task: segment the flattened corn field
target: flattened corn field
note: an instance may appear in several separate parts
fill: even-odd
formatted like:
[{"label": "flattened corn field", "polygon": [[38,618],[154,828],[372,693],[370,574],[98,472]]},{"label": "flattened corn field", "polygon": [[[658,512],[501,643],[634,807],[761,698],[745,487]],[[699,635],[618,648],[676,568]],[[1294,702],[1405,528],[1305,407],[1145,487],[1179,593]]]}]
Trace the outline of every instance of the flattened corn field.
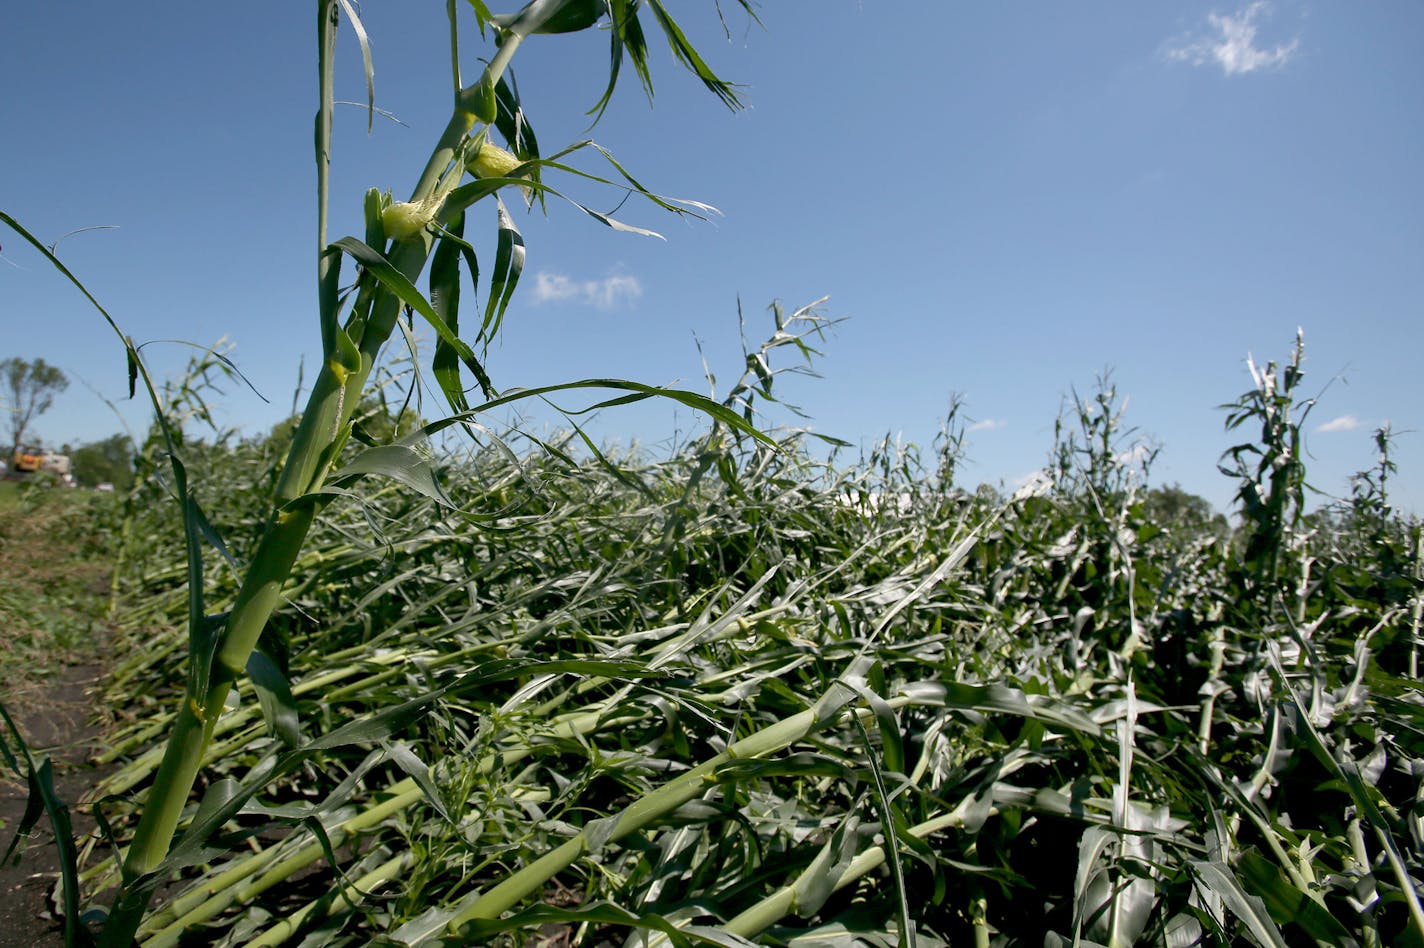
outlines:
[{"label": "flattened corn field", "polygon": [[[645,30],[667,38],[681,63],[727,104],[737,101],[657,1],[537,0],[507,16],[451,4],[454,112],[407,202],[368,192],[364,236],[327,240],[333,43],[340,23],[360,24],[346,0],[319,0],[318,288],[323,361],[305,410],[263,438],[213,430],[207,400],[232,366],[210,353],[164,385],[115,323],[135,385],[156,407],[131,495],[84,508],[115,572],[101,704],[109,716],[100,781],[85,797],[99,828],[74,839],[44,760],[9,726],[3,760],[33,801],[16,830],[55,820],[61,876],[54,895],[67,944],[134,945],[1163,945],[1424,945],[1424,732],[1420,716],[1421,526],[1389,506],[1391,432],[1383,428],[1347,499],[1307,512],[1301,340],[1280,365],[1252,366],[1252,385],[1222,415],[1240,441],[1220,461],[1237,494],[1230,524],[1178,489],[1153,486],[1108,378],[1061,417],[1043,479],[1011,497],[960,485],[962,425],[953,407],[937,444],[840,456],[798,433],[761,430],[779,375],[814,357],[828,323],[816,307],[772,310],[737,382],[710,397],[599,378],[560,387],[617,403],[662,396],[700,410],[705,426],[667,459],[601,451],[576,427],[550,440],[494,430],[489,411],[539,392],[495,389],[483,363],[523,269],[522,241],[502,200],[561,198],[553,179],[614,188],[679,213],[706,209],[653,196],[594,145],[541,155],[507,68],[524,41],[602,26],[615,63],[650,83]],[[453,414],[428,424],[406,405],[411,379],[385,345],[418,318],[437,334],[431,375]],[[463,212],[486,197],[495,204],[494,251],[460,321],[460,288],[478,271]],[[498,42],[483,60],[461,53],[455,8]],[[0,220],[83,287],[19,221]],[[563,162],[589,156],[613,169],[593,176]]]},{"label": "flattened corn field", "polygon": [[[886,447],[845,466],[815,462],[796,436],[770,447],[714,425],[671,460],[573,459],[569,442],[518,454],[480,449],[435,470],[459,513],[392,481],[332,504],[317,522],[252,663],[215,730],[185,822],[203,845],[179,843],[137,937],[141,944],[540,944],[540,933],[569,944],[894,944],[912,930],[918,944],[1092,944],[1406,944],[1417,935],[1420,858],[1419,526],[1390,514],[1369,473],[1351,505],[1307,516],[1269,490],[1270,457],[1240,478],[1243,497],[1261,492],[1265,505],[1231,534],[1157,490],[1133,488],[1108,390],[1066,427],[1052,484],[1014,500],[957,489],[955,428],[927,457]],[[157,765],[188,664],[183,530],[164,515],[166,489],[153,467],[130,499],[95,511],[118,546],[118,637],[101,701],[118,715],[103,761],[117,766],[93,793],[118,840],[81,840],[79,892],[100,907],[119,876],[112,844],[124,845]],[[236,482],[255,485],[206,508],[234,563],[249,561],[287,433],[264,439],[186,442],[200,497]],[[237,571],[216,555],[203,568],[209,598],[231,598]]]}]

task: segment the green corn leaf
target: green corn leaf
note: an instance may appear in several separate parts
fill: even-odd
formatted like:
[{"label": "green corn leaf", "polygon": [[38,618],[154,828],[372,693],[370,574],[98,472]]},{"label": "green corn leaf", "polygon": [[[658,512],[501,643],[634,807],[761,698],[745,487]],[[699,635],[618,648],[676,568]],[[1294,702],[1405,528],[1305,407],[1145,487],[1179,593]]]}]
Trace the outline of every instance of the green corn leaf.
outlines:
[{"label": "green corn leaf", "polygon": [[1348,757],[1337,757],[1327,746],[1323,738],[1311,722],[1309,714],[1285,674],[1277,655],[1271,654],[1271,671],[1279,687],[1288,696],[1298,715],[1297,726],[1305,736],[1308,748],[1320,764],[1333,773],[1343,782],[1365,820],[1371,827],[1384,850],[1409,912],[1414,936],[1424,943],[1424,909],[1404,858],[1395,840],[1393,831],[1374,800],[1380,791],[1365,783],[1354,760]]},{"label": "green corn leaf", "polygon": [[742,103],[733,86],[716,75],[693,46],[659,0],[646,0],[664,34],[675,57],[698,77],[725,105],[734,110],[742,107]]},{"label": "green corn leaf", "polygon": [[432,807],[447,823],[454,825],[456,821],[449,811],[431,777],[429,769],[404,742],[396,741],[387,745],[386,750],[389,756],[406,774],[414,780]]},{"label": "green corn leaf", "polygon": [[1028,695],[1021,691],[1001,684],[982,686],[948,682],[921,682],[908,689],[924,700],[931,700],[931,695],[946,707],[985,712],[1009,713],[1065,727],[1096,736],[1101,734],[1101,728],[1086,714],[1066,701],[1038,695]]},{"label": "green corn leaf", "polygon": [[246,670],[256,692],[262,714],[270,732],[290,748],[300,744],[301,740],[298,710],[289,682],[278,663],[259,646],[251,654],[247,663]]},{"label": "green corn leaf", "polygon": [[350,22],[357,38],[362,57],[368,100],[368,135],[372,130],[375,111],[374,102],[374,73],[369,40],[360,18],[349,0],[339,0],[340,6]]},{"label": "green corn leaf", "polygon": [[1358,948],[1358,943],[1345,927],[1331,915],[1325,907],[1294,886],[1280,869],[1252,848],[1240,852],[1237,864],[1243,887],[1261,899],[1273,919],[1280,925],[1294,923],[1319,942],[1346,948]]},{"label": "green corn leaf", "polygon": [[[240,782],[226,779],[207,794],[197,813],[168,855],[154,872],[145,877],[144,886],[158,886],[173,872],[209,860],[213,854],[206,844],[211,837],[242,810],[251,798],[280,776],[293,772],[318,753],[356,744],[377,744],[387,740],[429,712],[433,704],[450,689],[442,688],[358,717],[296,749],[265,757],[250,769]],[[135,885],[135,892],[143,887]]]},{"label": "green corn leaf", "polygon": [[621,189],[644,198],[664,210],[698,219],[704,219],[721,213],[716,207],[702,202],[659,195],[646,189],[620,169],[627,183],[622,183],[558,162],[560,156],[590,146],[612,160],[611,156],[593,141],[583,141],[567,148],[553,157],[529,161],[511,170],[511,176],[499,178],[478,178],[452,190],[447,197],[442,213],[446,215],[469,206],[509,185],[517,185],[535,194],[542,203],[547,195],[562,199],[583,213],[614,230],[662,239],[662,235],[654,231],[624,223],[609,215],[592,209],[544,182],[538,173],[543,169],[552,169],[573,177]]},{"label": "green corn leaf", "polygon": [[574,414],[582,414],[619,404],[627,404],[655,397],[669,399],[701,412],[771,447],[778,446],[775,441],[746,421],[742,416],[723,405],[699,394],[683,390],[661,388],[627,380],[615,379],[587,379],[579,381],[513,391],[478,406],[468,415],[451,417],[429,424],[423,430],[427,435],[434,434],[454,424],[473,419],[473,415],[525,399],[566,391],[604,388],[632,393],[598,403]]},{"label": "green corn leaf", "polygon": [[617,83],[625,56],[631,61],[647,96],[651,102],[653,92],[646,40],[637,16],[638,0],[609,0],[610,31],[610,50],[609,81],[599,99],[587,112],[593,116],[593,125],[600,120],[610,102]]},{"label": "green corn leaf", "polygon": [[[606,12],[606,4],[601,0],[565,0],[557,11],[543,20],[533,33],[538,34],[558,34],[582,31],[596,25]],[[502,19],[497,17],[496,22]]]},{"label": "green corn leaf", "polygon": [[194,823],[210,820],[216,815],[226,811],[227,807],[239,796],[241,788],[239,782],[232,778],[222,778],[210,784],[205,791],[194,816]]},{"label": "green corn leaf", "polygon": [[[916,927],[911,915],[901,859],[899,831],[905,824],[886,786],[878,758],[874,752],[869,735],[859,717],[855,716],[853,720],[862,739],[866,757],[873,779],[874,797],[880,817],[884,851],[889,868],[900,922],[898,940],[899,948],[914,948]],[[890,713],[893,729],[898,737],[898,725]],[[880,720],[883,734],[884,721]],[[877,709],[877,720],[881,716]]]},{"label": "green corn leaf", "polygon": [[234,571],[240,572],[242,566],[230,552],[222,535],[212,524],[201,506],[193,502],[195,525],[200,535],[223,559]]},{"label": "green corn leaf", "polygon": [[481,0],[467,0],[469,5],[475,13],[478,25],[483,37],[487,25],[493,23],[494,17],[486,4]]},{"label": "green corn leaf", "polygon": [[128,396],[131,400],[135,396],[136,384],[140,370],[140,365],[137,354],[137,350],[131,337],[125,335],[124,340],[126,344],[126,359],[128,390]]},{"label": "green corn leaf", "polygon": [[1222,903],[1245,924],[1253,939],[1264,948],[1287,948],[1286,942],[1260,899],[1246,893],[1228,866],[1220,862],[1190,860],[1188,864],[1201,885],[1211,893],[1221,899]]},{"label": "green corn leaf", "polygon": [[30,792],[39,792],[52,828],[60,866],[61,892],[65,918],[64,933],[66,948],[90,943],[88,933],[80,923],[79,898],[78,855],[68,808],[55,789],[52,762],[47,757],[32,772],[35,778],[30,785]]},{"label": "green corn leaf", "polygon": [[639,914],[608,902],[596,902],[575,908],[562,908],[546,905],[537,905],[498,920],[473,920],[462,929],[462,934],[481,944],[491,942],[492,936],[504,932],[535,928],[544,925],[573,925],[616,926],[655,931],[667,935],[670,945],[709,945],[718,948],[751,948],[755,943],[717,929],[694,925],[679,926],[665,917],[654,913]]},{"label": "green corn leaf", "polygon": [[[895,711],[883,697],[870,687],[858,687],[857,691],[870,707],[875,716],[880,740],[881,757],[885,770],[898,774],[906,773],[906,758],[900,725]],[[871,753],[871,746],[867,743],[867,753]],[[882,680],[884,675],[879,675],[879,665],[876,672]]]},{"label": "green corn leaf", "polygon": [[427,448],[423,451],[408,443],[397,443],[366,448],[330,477],[331,485],[337,486],[364,475],[376,475],[390,478],[416,491],[448,509],[458,509],[437,480]]},{"label": "green corn leaf", "polygon": [[[461,281],[459,267],[464,219],[465,214],[461,213],[447,225],[448,235],[439,239],[431,259],[429,280],[431,305],[455,336],[459,333],[458,316]],[[466,412],[469,408],[459,371],[459,353],[442,337],[437,340],[432,362],[432,373],[450,405],[456,412]],[[489,387],[482,383],[482,390],[488,393]]]},{"label": "green corn leaf", "polygon": [[[0,702],[0,712],[10,732],[9,736],[0,735],[0,752],[15,775],[29,785],[26,806],[0,864],[8,864],[19,844],[37,824],[45,809],[45,804],[34,777],[36,768],[27,744],[4,705]],[[26,759],[23,767],[19,761],[22,755]],[[11,744],[12,738],[14,743],[13,750]]]},{"label": "green corn leaf", "polygon": [[[228,776],[215,781],[206,790],[190,823],[158,868],[147,877],[149,884],[158,885],[172,872],[209,861],[219,855],[226,847],[221,845],[209,846],[208,842],[229,821],[235,817],[249,797],[260,789],[272,775],[273,758],[269,757],[252,769],[242,782]],[[254,777],[260,779],[262,783],[255,783]]]},{"label": "green corn leaf", "polygon": [[525,247],[523,238],[502,200],[496,194],[498,231],[496,253],[480,335],[481,339],[492,339],[497,335],[505,313],[522,273],[525,261]]},{"label": "green corn leaf", "polygon": [[200,702],[206,701],[214,657],[220,645],[224,616],[207,616],[204,611],[204,582],[202,562],[203,533],[201,524],[206,521],[188,490],[186,468],[179,458],[170,451],[169,460],[174,479],[175,490],[180,502],[183,515],[187,573],[189,650],[188,655],[188,698]]},{"label": "green corn leaf", "polygon": [[1172,917],[1167,923],[1165,933],[1165,942],[1166,948],[1189,948],[1206,943],[1204,939],[1205,933],[1200,921],[1190,914],[1184,912]]},{"label": "green corn leaf", "polygon": [[342,866],[329,835],[319,818],[311,816],[301,820],[303,826],[316,838],[329,867],[337,874],[336,890],[351,910],[357,911],[358,907],[347,890],[351,887],[346,871]]},{"label": "green corn leaf", "polygon": [[[574,432],[590,453],[590,457],[604,470],[625,486],[652,497],[652,491],[609,459],[582,427],[566,414],[565,417]],[[550,443],[537,439],[531,439],[541,447],[569,463],[571,467],[577,467],[577,463],[560,452]]]},{"label": "green corn leaf", "polygon": [[794,884],[791,911],[804,918],[815,914],[835,890],[838,883],[859,851],[862,833],[859,819],[852,813],[843,820]]},{"label": "green corn leaf", "polygon": [[716,777],[719,781],[732,783],[783,777],[832,777],[852,783],[856,780],[854,769],[839,761],[823,755],[803,752],[779,757],[740,759],[731,760],[717,767]]},{"label": "green corn leaf", "polygon": [[[515,85],[502,76],[496,86],[496,98],[499,110],[495,125],[515,156],[526,162],[539,160],[540,155],[538,141],[527,114],[524,110]],[[531,169],[532,180],[538,181],[538,165]]]},{"label": "green corn leaf", "polygon": [[565,197],[573,206],[595,220],[616,231],[635,234],[655,238],[661,240],[666,240],[662,235],[652,230],[623,223],[608,215],[590,208],[578,202]]},{"label": "green corn leaf", "polygon": [[[690,208],[702,214],[720,216],[721,212],[716,207],[702,202],[685,199],[676,199],[672,201],[655,194],[629,173],[609,150],[589,139],[559,153],[563,155],[576,148],[589,147],[599,152],[633,190],[666,210],[680,214],[687,214]],[[613,184],[615,183],[583,172],[577,172],[581,175],[602,183]],[[789,339],[776,344],[781,345],[793,340]]]},{"label": "green corn leaf", "polygon": [[[457,337],[440,315],[412,283],[381,254],[366,244],[352,237],[344,237],[331,245],[348,253],[403,303],[422,316],[435,330],[440,339],[452,348],[477,377],[484,376],[484,371],[469,346]],[[522,243],[519,263],[522,268]]]}]

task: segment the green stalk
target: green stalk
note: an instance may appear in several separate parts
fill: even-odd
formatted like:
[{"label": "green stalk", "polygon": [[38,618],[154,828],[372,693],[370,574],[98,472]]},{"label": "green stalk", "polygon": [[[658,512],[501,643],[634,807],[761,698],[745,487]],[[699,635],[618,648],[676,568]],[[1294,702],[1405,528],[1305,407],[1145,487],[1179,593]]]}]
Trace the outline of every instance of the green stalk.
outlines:
[{"label": "green stalk", "polygon": [[[1211,656],[1211,664],[1207,679],[1207,684],[1215,683],[1221,680],[1220,676],[1224,667],[1226,646],[1224,626],[1218,624],[1213,630],[1209,645]],[[1204,700],[1198,726],[1198,747],[1203,755],[1208,755],[1211,743],[1211,735],[1216,697],[1216,692],[1211,692]]]},{"label": "green stalk", "polygon": [[1370,870],[1371,860],[1364,841],[1361,819],[1357,817],[1348,823],[1346,835],[1351,847],[1351,856],[1346,857],[1345,864],[1349,866],[1352,858],[1354,864],[1352,868],[1359,872],[1361,879],[1361,891],[1357,890],[1363,904],[1369,907],[1362,913],[1364,948],[1380,948],[1381,943],[1378,933],[1378,924],[1374,909],[1378,904],[1377,888],[1374,877]]},{"label": "green stalk", "polygon": [[[730,745],[726,750],[630,804],[620,815],[591,823],[572,838],[487,891],[473,893],[447,925],[450,931],[458,934],[470,921],[495,919],[546,884],[554,876],[583,855],[641,829],[702,794],[717,783],[716,770],[732,760],[763,757],[779,751],[839,718],[839,710],[854,696],[850,690],[837,684],[813,707],[781,721]],[[607,819],[614,819],[611,829]]]},{"label": "green stalk", "polygon": [[205,694],[193,694],[189,689],[180,708],[134,838],[124,860],[124,875],[131,882],[155,870],[166,856],[190,792],[233,683],[242,672],[262,627],[280,600],[280,590],[316,512],[316,504],[305,504],[293,511],[279,512],[270,520],[239,591]]},{"label": "green stalk", "polygon": [[[239,730],[242,720],[237,718],[229,726],[229,717],[225,716],[218,724],[208,742],[204,755],[205,762],[220,758],[243,747],[261,734],[266,724],[258,723]],[[162,760],[160,754],[164,752],[156,748],[151,752],[146,753],[102,783],[100,788],[104,795],[121,793],[144,781],[155,768],[155,758],[159,767]],[[236,734],[220,742],[215,742],[215,737],[220,733],[226,733],[236,730]],[[140,793],[138,802],[142,802],[144,794]]]},{"label": "green stalk", "polygon": [[981,893],[974,901],[971,909],[972,914],[975,942],[975,948],[989,948],[991,934],[988,921],[988,904],[987,896]]},{"label": "green stalk", "polygon": [[[796,900],[801,883],[800,879],[783,887],[728,921],[723,927],[724,931],[750,940],[787,915],[796,912]],[[855,857],[834,884],[832,891],[839,891],[884,864],[886,857],[885,847],[876,845],[869,848]],[[961,807],[950,813],[938,816],[909,828],[907,834],[921,839],[947,828],[964,824],[964,815]]]},{"label": "green stalk", "polygon": [[123,573],[128,564],[134,522],[132,493],[137,490],[138,485],[136,481],[124,503],[125,512],[122,518],[118,546],[110,577],[108,600],[106,606],[106,617],[112,621],[118,618]]},{"label": "green stalk", "polygon": [[[204,694],[186,692],[147,801],[123,864],[124,883],[105,928],[104,945],[128,945],[147,905],[149,893],[133,884],[157,869],[166,857],[232,684],[244,673],[246,663],[280,596],[320,504],[303,498],[322,485],[340,447],[377,356],[393,330],[402,307],[399,298],[381,289],[376,292],[369,317],[360,327],[359,362],[345,361],[327,331],[335,322],[336,256],[325,249],[320,256],[319,273],[325,360],[296,433],[274,498],[275,507],[232,606]],[[473,124],[473,115],[458,106],[422,173],[411,200],[423,201],[433,193]],[[432,248],[430,237],[399,242],[390,257],[392,264],[411,281],[419,275]],[[325,188],[325,159],[330,135],[319,118],[317,141],[319,187]],[[323,113],[329,108],[327,56],[323,55]],[[501,71],[513,55],[508,42],[495,59]],[[330,27],[328,0],[321,0],[323,37]],[[462,103],[474,95],[473,87],[460,96]],[[319,215],[324,238],[324,206]]]},{"label": "green stalk", "polygon": [[[148,922],[148,927],[165,925],[157,934],[143,942],[145,948],[156,948],[175,944],[183,932],[214,917],[229,906],[253,898],[322,858],[326,852],[319,842],[313,842],[273,862],[271,850],[248,857],[214,878],[204,881],[199,889],[177,896]],[[330,835],[333,846],[338,846],[354,834],[379,824],[389,816],[419,802],[425,796],[413,778],[405,778],[377,794],[388,798],[340,824]],[[627,716],[607,716],[611,701],[604,701],[591,708],[569,714],[562,720],[554,722],[548,733],[551,739],[580,737],[629,723]],[[485,775],[510,768],[534,752],[533,745],[524,745],[491,754],[482,761],[477,771]],[[240,883],[259,872],[263,873],[261,878],[245,885]]]},{"label": "green stalk", "polygon": [[[133,838],[123,858],[121,886],[104,927],[102,945],[127,948],[160,881],[155,875],[166,859],[233,685],[244,675],[247,662],[290,577],[309,530],[325,501],[317,496],[349,435],[352,417],[371,372],[403,309],[402,300],[370,273],[363,273],[357,299],[344,327],[339,322],[339,250],[327,243],[329,169],[334,98],[334,57],[340,0],[318,0],[320,105],[315,132],[318,196],[318,295],[323,364],[296,432],[273,497],[273,508],[211,655],[191,653],[189,680]],[[496,120],[496,86],[524,39],[565,11],[574,0],[531,0],[517,16],[499,28],[499,49],[475,85],[456,90],[455,109],[412,193],[411,203],[439,205],[464,174],[463,154],[477,123]],[[195,517],[190,506],[185,511],[189,551],[189,633],[196,642],[206,619]],[[428,232],[395,242],[387,254],[388,261],[406,280],[415,281],[431,252],[434,238]]]},{"label": "green stalk", "polygon": [[[184,932],[213,918],[232,904],[252,899],[324,857],[324,848],[318,843],[312,843],[280,859],[273,866],[272,849],[248,858],[205,884],[203,890],[175,899],[160,918],[176,917],[151,937],[142,941],[143,948],[166,948],[178,944]],[[348,820],[329,836],[332,847],[338,847],[354,834],[377,824],[391,815],[417,802],[424,795],[413,780],[408,778],[389,788],[395,796]],[[239,884],[260,872],[259,878],[245,884]]]},{"label": "green stalk", "polygon": [[[392,881],[409,869],[415,858],[409,851],[404,851],[354,881],[343,886],[338,895],[337,899],[352,900],[362,898],[376,889]],[[279,922],[260,936],[248,943],[249,948],[262,948],[281,944],[298,931],[309,915],[324,907],[329,909],[333,902],[323,900],[309,903]]]},{"label": "green stalk", "polygon": [[[1410,648],[1408,664],[1408,675],[1411,680],[1419,680],[1419,649],[1421,642],[1421,617],[1424,617],[1424,596],[1416,593],[1411,604]],[[1416,525],[1414,529],[1413,567],[1412,572],[1417,585],[1424,577],[1424,533]]]}]

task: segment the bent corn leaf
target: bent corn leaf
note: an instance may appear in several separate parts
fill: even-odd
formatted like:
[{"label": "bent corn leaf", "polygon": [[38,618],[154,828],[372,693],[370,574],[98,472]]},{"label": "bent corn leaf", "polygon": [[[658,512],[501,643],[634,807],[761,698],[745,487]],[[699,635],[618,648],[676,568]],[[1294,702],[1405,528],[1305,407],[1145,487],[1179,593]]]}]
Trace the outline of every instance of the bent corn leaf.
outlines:
[{"label": "bent corn leaf", "polygon": [[348,236],[334,242],[332,246],[348,253],[403,303],[422,316],[434,329],[439,337],[454,350],[477,377],[482,376],[484,372],[470,347],[454,333],[441,316],[404,274],[394,267],[385,256],[358,239]]},{"label": "bent corn leaf", "polygon": [[387,477],[405,485],[448,509],[458,509],[439,482],[429,459],[426,455],[409,444],[399,443],[366,448],[341,469],[333,474],[330,480],[334,486],[367,474]]}]

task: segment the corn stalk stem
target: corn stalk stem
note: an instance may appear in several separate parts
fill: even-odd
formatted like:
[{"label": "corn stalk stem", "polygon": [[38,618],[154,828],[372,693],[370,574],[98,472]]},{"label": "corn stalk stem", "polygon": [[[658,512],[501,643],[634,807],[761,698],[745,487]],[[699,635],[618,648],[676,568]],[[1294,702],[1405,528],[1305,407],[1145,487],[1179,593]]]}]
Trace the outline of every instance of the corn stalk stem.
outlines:
[{"label": "corn stalk stem", "polygon": [[[155,871],[166,857],[232,684],[240,677],[262,631],[281,598],[281,592],[321,504],[309,495],[321,487],[342,444],[376,358],[390,335],[401,310],[400,299],[380,288],[375,292],[368,318],[351,323],[359,335],[359,362],[343,358],[335,341],[337,253],[325,247],[319,256],[319,291],[325,360],[294,437],[274,498],[274,508],[233,604],[204,691],[196,693],[190,680],[136,831],[123,862],[124,881],[104,930],[105,944],[128,945],[149,900],[148,888],[133,884]],[[434,193],[475,122],[463,104],[475,95],[474,87],[462,93],[458,105],[419,179],[410,200],[423,201]],[[390,256],[392,265],[413,282],[424,266],[433,245],[429,237],[398,242]],[[327,56],[323,56],[323,117],[319,117],[317,137],[319,185],[324,189],[329,130]],[[518,42],[506,44],[486,71],[485,79],[492,82],[508,63]],[[319,0],[325,38],[334,4]],[[319,228],[324,239],[324,190]]]},{"label": "corn stalk stem", "polygon": [[[724,931],[748,939],[753,938],[785,916],[796,911],[796,900],[802,883],[799,879],[768,896],[730,920],[723,927]],[[877,845],[868,848],[854,857],[834,883],[832,891],[839,891],[884,864],[887,856],[885,846]],[[908,835],[921,839],[945,829],[964,824],[964,815],[961,807],[950,813],[942,814],[908,828]],[[976,927],[976,943],[979,937]]]},{"label": "corn stalk stem", "polygon": [[[163,914],[151,920],[155,923],[168,922],[161,930],[142,942],[143,948],[166,948],[178,944],[184,932],[215,917],[230,905],[253,898],[323,858],[325,851],[319,843],[311,843],[292,853],[280,857],[276,848],[249,857],[210,881],[202,890],[174,900]],[[340,846],[353,835],[376,824],[418,801],[424,795],[414,781],[408,778],[389,788],[394,796],[343,823],[331,836],[332,847]],[[259,878],[243,883],[259,873]]]},{"label": "corn stalk stem", "polygon": [[[1424,595],[1416,592],[1411,604],[1410,647],[1408,663],[1408,675],[1411,680],[1419,680],[1419,658],[1421,619],[1424,614]],[[1413,545],[1413,573],[1417,588],[1419,582],[1424,579],[1424,531],[1416,524],[1414,528]]]},{"label": "corn stalk stem", "polygon": [[[397,878],[411,867],[416,857],[408,850],[398,854],[356,880],[345,885],[338,894],[338,900],[354,901],[363,898],[373,891]],[[324,909],[328,911],[335,904],[335,900],[319,900],[305,905],[273,926],[248,944],[250,948],[280,945],[297,932],[311,914]]]},{"label": "corn stalk stem", "polygon": [[[144,943],[144,948],[161,948],[175,944],[183,932],[214,917],[230,905],[247,900],[285,880],[323,857],[325,851],[319,842],[311,842],[296,851],[282,855],[274,864],[275,848],[246,858],[203,884],[199,889],[177,896],[144,924],[149,929],[164,927]],[[385,788],[378,796],[385,797],[381,802],[347,819],[330,833],[332,845],[338,846],[356,834],[419,802],[425,796],[414,780],[408,777]],[[555,722],[547,735],[554,740],[586,736],[601,730],[629,724],[628,716],[607,714],[612,702],[605,701]],[[492,753],[481,760],[476,772],[486,776],[498,770],[507,770],[533,753],[535,745],[525,744]],[[260,872],[262,876],[253,882],[242,884],[244,880]]]},{"label": "corn stalk stem", "polygon": [[[280,599],[280,589],[317,510],[313,503],[272,517],[254,555],[228,621],[228,630],[208,679],[206,693],[195,694],[190,683],[179,710],[133,840],[124,860],[124,879],[129,883],[154,871],[167,854],[197,774],[232,685],[242,670],[263,626]],[[234,652],[234,642],[246,644],[246,652]]]},{"label": "corn stalk stem", "polygon": [[[727,749],[632,803],[618,816],[590,824],[571,839],[483,893],[473,892],[448,924],[449,931],[458,934],[472,921],[495,919],[540,888],[583,855],[641,829],[702,794],[717,783],[716,771],[731,760],[763,757],[779,751],[840,718],[839,711],[854,693],[838,683],[813,707],[771,725],[730,745]],[[614,820],[610,828],[605,820]]]}]

